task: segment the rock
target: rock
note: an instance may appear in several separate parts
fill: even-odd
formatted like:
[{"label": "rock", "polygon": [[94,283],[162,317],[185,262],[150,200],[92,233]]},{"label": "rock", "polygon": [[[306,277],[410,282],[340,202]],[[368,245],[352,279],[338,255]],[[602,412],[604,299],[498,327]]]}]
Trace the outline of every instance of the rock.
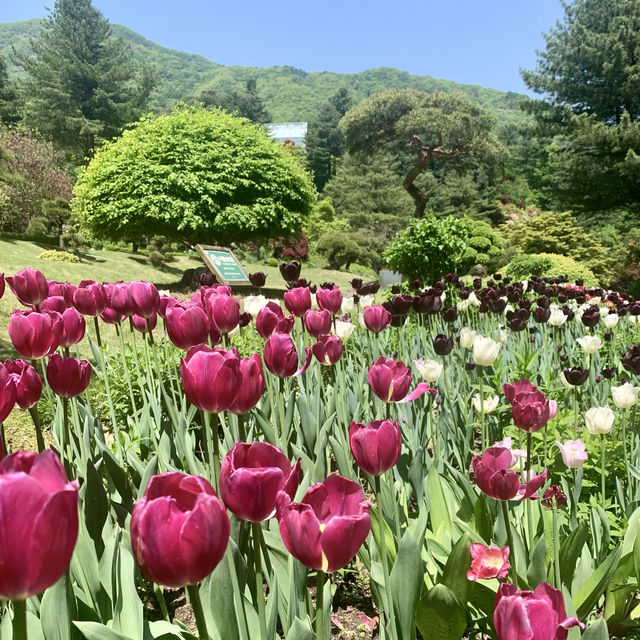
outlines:
[{"label": "rock", "polygon": [[471,268],[470,273],[472,276],[479,277],[487,277],[487,272],[486,268],[482,265],[480,264],[476,264]]}]

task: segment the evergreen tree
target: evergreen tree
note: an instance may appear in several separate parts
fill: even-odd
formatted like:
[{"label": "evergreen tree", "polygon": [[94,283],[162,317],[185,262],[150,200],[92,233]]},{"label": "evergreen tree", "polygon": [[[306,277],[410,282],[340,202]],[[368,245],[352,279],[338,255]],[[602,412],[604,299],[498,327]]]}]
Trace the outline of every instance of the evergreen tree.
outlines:
[{"label": "evergreen tree", "polygon": [[19,100],[15,88],[8,78],[7,68],[5,60],[0,55],[0,124],[10,125],[16,123],[20,120],[19,105]]},{"label": "evergreen tree", "polygon": [[322,191],[329,178],[335,174],[336,159],[344,153],[344,138],[338,126],[340,120],[349,109],[351,101],[349,93],[346,89],[342,88],[323,105],[317,118],[310,123],[306,136],[305,143],[307,154],[307,163],[314,176],[314,181],[318,190]]},{"label": "evergreen tree", "polygon": [[25,87],[27,99],[25,112],[28,125],[49,136],[76,161],[85,160],[91,156],[99,141],[112,139],[120,133],[124,125],[138,119],[152,89],[153,81],[148,68],[137,69],[129,47],[123,40],[112,37],[110,23],[89,0],[56,0],[53,10],[46,20],[40,32],[29,44],[33,55],[16,55],[17,61],[30,76]]},{"label": "evergreen tree", "polygon": [[207,107],[213,106],[222,108],[234,115],[247,118],[253,122],[261,124],[271,121],[271,115],[267,110],[262,99],[258,93],[257,88],[257,81],[251,77],[246,83],[245,89],[235,89],[228,93],[223,93],[212,91],[203,91],[200,95],[197,101],[202,103]]}]

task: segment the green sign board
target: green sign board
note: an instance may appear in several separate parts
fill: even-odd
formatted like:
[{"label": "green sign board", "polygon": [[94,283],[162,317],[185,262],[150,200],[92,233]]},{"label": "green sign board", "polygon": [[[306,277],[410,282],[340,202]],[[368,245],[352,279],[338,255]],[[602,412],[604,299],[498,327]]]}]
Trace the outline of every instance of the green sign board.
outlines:
[{"label": "green sign board", "polygon": [[205,263],[213,273],[215,273],[219,281],[224,284],[249,284],[248,277],[232,251],[226,248],[203,245],[196,245],[196,249]]}]

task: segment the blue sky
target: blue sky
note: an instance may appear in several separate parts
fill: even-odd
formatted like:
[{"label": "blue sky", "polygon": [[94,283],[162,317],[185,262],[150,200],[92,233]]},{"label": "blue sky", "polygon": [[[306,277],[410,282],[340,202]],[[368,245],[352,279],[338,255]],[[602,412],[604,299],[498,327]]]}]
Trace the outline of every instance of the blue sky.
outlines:
[{"label": "blue sky", "polygon": [[[309,71],[355,72],[379,66],[395,67],[412,73],[518,92],[527,92],[519,76],[519,68],[534,68],[536,59],[535,50],[544,48],[543,31],[548,31],[563,14],[560,0],[414,0],[396,1],[326,0],[313,2],[282,0],[271,2],[252,0],[221,2],[213,0],[93,0],[95,4],[111,22],[125,25],[163,46],[200,54],[218,63],[259,66],[290,65]],[[0,5],[0,23],[47,15],[46,5],[52,6],[55,0],[1,0]]]}]

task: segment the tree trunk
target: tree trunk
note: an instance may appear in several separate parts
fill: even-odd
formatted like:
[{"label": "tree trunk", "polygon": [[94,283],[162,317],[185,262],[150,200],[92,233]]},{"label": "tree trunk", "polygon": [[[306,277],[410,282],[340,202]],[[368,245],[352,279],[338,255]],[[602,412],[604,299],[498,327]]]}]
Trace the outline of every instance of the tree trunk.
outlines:
[{"label": "tree trunk", "polygon": [[414,217],[421,218],[424,216],[428,195],[419,189],[414,185],[414,181],[431,162],[432,158],[432,153],[431,149],[422,147],[420,139],[414,136],[409,146],[418,156],[417,164],[407,173],[403,182],[403,187],[415,202],[415,208]]}]

